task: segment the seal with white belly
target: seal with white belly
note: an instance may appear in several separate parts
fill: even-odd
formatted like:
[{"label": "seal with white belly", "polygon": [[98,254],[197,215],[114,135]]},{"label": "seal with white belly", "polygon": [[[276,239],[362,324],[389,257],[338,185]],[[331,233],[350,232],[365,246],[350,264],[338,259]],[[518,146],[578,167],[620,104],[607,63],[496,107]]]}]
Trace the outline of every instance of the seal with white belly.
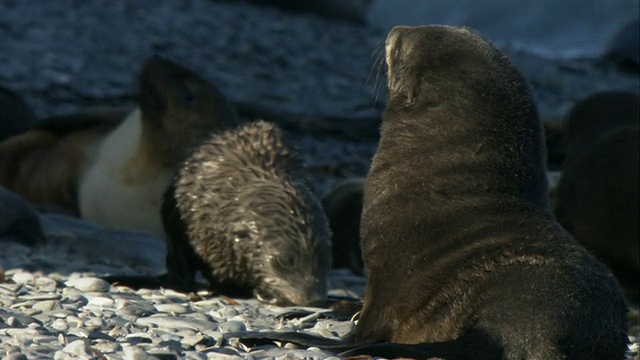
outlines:
[{"label": "seal with white belly", "polygon": [[168,60],[155,56],[146,61],[140,74],[139,109],[134,111],[114,130],[99,145],[95,159],[80,181],[79,190],[79,208],[82,217],[96,221],[112,228],[145,230],[159,235],[163,233],[159,212],[163,193],[169,184],[175,171],[190,151],[212,134],[236,126],[239,122],[235,111],[222,93],[193,72]]}]

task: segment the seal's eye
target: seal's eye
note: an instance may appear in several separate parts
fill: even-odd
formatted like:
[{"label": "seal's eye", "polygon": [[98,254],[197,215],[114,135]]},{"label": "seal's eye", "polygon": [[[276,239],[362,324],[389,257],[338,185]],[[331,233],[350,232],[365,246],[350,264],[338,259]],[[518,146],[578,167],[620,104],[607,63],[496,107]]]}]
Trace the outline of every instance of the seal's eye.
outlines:
[{"label": "seal's eye", "polygon": [[289,252],[287,252],[280,255],[275,258],[275,265],[279,268],[283,270],[289,270],[294,268],[297,262],[297,257],[295,253]]}]

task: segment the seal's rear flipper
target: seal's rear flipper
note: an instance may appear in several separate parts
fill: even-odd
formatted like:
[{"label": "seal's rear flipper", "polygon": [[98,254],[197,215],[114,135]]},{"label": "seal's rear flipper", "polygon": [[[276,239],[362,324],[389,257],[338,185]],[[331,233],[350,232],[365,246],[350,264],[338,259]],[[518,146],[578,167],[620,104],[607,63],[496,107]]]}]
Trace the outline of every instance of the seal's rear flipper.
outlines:
[{"label": "seal's rear flipper", "polygon": [[439,359],[455,360],[460,359],[497,360],[503,358],[503,351],[500,345],[491,339],[489,335],[480,330],[471,330],[464,335],[453,341],[427,344],[414,344],[380,343],[369,344],[362,342],[350,342],[346,339],[333,339],[302,332],[252,332],[248,331],[227,333],[223,335],[225,340],[236,338],[245,345],[252,347],[259,345],[275,345],[284,346],[283,342],[293,344],[303,347],[314,347],[333,352],[344,358],[360,358],[364,356],[392,358]]},{"label": "seal's rear flipper", "polygon": [[317,347],[326,350],[337,352],[343,351],[354,347],[347,344],[346,340],[325,338],[308,333],[298,332],[286,332],[266,331],[262,332],[244,331],[239,332],[233,332],[222,334],[225,340],[236,338],[243,344],[252,347],[259,345],[273,345],[277,343],[289,343],[304,347]]}]

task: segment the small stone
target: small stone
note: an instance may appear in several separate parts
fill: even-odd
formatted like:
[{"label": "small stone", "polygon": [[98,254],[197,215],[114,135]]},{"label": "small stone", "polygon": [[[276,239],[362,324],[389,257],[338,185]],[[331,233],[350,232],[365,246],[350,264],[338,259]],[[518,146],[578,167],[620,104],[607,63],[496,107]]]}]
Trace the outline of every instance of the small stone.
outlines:
[{"label": "small stone", "polygon": [[60,332],[65,332],[67,331],[69,327],[66,321],[62,319],[56,319],[51,323],[51,327],[56,330]]},{"label": "small stone", "polygon": [[200,320],[183,318],[184,317],[176,317],[160,315],[155,315],[147,317],[141,317],[136,320],[136,324],[146,326],[154,326],[172,329],[189,329],[201,331],[215,327],[215,323]]},{"label": "small stone", "polygon": [[18,284],[29,283],[33,283],[34,281],[34,277],[31,273],[23,272],[18,272],[20,273],[16,273],[12,276],[12,280],[16,283]]},{"label": "small stone", "polygon": [[61,299],[61,295],[57,294],[34,294],[30,295],[22,295],[18,297],[18,299],[26,301],[30,300],[35,301],[56,300],[57,300]]},{"label": "small stone", "polygon": [[56,290],[58,284],[55,280],[48,277],[41,277],[37,279],[36,278],[35,284],[37,288],[39,291],[48,292],[52,292]]},{"label": "small stone", "polygon": [[186,307],[179,304],[156,304],[154,307],[158,312],[174,314],[183,314],[188,312],[189,311]]},{"label": "small stone", "polygon": [[112,308],[114,304],[114,300],[107,297],[97,296],[95,297],[91,297],[88,302],[87,305],[91,305],[95,306],[102,307]]},{"label": "small stone", "polygon": [[246,326],[243,322],[237,321],[229,321],[219,324],[218,329],[221,333],[226,333],[235,332],[246,331]]},{"label": "small stone", "polygon": [[106,281],[102,279],[95,277],[82,277],[77,279],[68,280],[65,284],[72,287],[84,292],[107,292],[110,288],[110,284]]},{"label": "small stone", "polygon": [[28,358],[25,354],[19,353],[12,353],[5,357],[6,360],[28,360]]},{"label": "small stone", "polygon": [[39,344],[54,344],[58,342],[58,338],[56,336],[50,335],[37,335],[33,337],[33,342]]},{"label": "small stone", "polygon": [[100,329],[103,325],[103,323],[102,319],[96,317],[92,317],[84,321],[84,327],[88,330],[92,331]]},{"label": "small stone", "polygon": [[114,353],[121,350],[121,346],[117,342],[107,341],[97,340],[92,346],[92,348],[98,351],[103,354],[109,354]]},{"label": "small stone", "polygon": [[87,330],[82,328],[76,327],[72,327],[68,329],[67,334],[67,335],[71,335],[83,338],[88,338],[90,332]]},{"label": "small stone", "polygon": [[86,341],[82,340],[75,340],[65,346],[62,351],[68,354],[78,357],[91,357],[91,350],[88,345]]},{"label": "small stone", "polygon": [[130,360],[149,360],[154,359],[149,355],[142,349],[136,346],[131,346],[124,349],[124,355],[125,359]]},{"label": "small stone", "polygon": [[188,346],[186,347],[192,348],[196,346],[198,344],[206,342],[211,343],[214,341],[210,338],[205,336],[201,333],[196,333],[195,335],[187,337],[184,337],[181,341],[182,344]]},{"label": "small stone", "polygon": [[45,301],[40,301],[34,304],[32,308],[35,309],[46,311],[57,310],[62,309],[60,302],[61,301],[55,300],[47,300]]}]

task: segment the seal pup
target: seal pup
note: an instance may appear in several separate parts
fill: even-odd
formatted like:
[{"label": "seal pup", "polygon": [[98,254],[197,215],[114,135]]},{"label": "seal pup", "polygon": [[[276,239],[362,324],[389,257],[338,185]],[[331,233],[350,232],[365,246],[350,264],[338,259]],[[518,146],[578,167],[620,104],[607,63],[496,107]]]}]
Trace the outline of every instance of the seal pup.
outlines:
[{"label": "seal pup", "polygon": [[302,183],[292,180],[289,174],[291,153],[284,144],[281,130],[271,123],[256,121],[212,137],[196,148],[183,164],[164,196],[161,213],[167,237],[167,273],[164,279],[164,286],[184,291],[194,290],[194,276],[198,270],[208,281],[212,289],[229,296],[255,296],[259,299],[279,304],[309,305],[323,302],[327,295],[327,284],[331,261],[330,233],[326,217],[319,201]]},{"label": "seal pup", "polygon": [[362,313],[350,342],[425,344],[429,356],[483,359],[622,359],[627,347],[626,303],[614,278],[554,220],[548,206],[546,169],[541,120],[525,80],[505,55],[488,42],[468,29],[440,26],[398,27],[391,30],[386,41],[386,61],[388,68],[388,101],[381,127],[381,138],[366,182],[361,228],[361,243],[364,261],[369,273]]},{"label": "seal pup", "polygon": [[556,193],[555,215],[561,225],[571,233],[582,245],[610,268],[623,287],[629,301],[637,306],[640,302],[640,228],[639,155],[640,149],[639,138],[640,98],[638,94],[622,92],[604,92],[595,94],[577,103],[568,115],[565,124],[564,144],[568,154]]},{"label": "seal pup", "polygon": [[364,266],[360,249],[360,216],[362,211],[362,207],[365,178],[354,177],[344,180],[336,184],[321,200],[328,219],[332,235],[332,257],[333,268],[349,268],[354,274],[363,275]]},{"label": "seal pup", "polygon": [[99,145],[95,161],[81,179],[79,189],[80,214],[85,218],[93,220],[112,228],[142,230],[157,234],[163,233],[159,212],[162,196],[180,162],[199,144],[211,134],[235,127],[239,122],[236,112],[222,93],[195,73],[182,66],[155,55],[146,61],[140,74],[139,109],[134,111],[112,132]]}]

